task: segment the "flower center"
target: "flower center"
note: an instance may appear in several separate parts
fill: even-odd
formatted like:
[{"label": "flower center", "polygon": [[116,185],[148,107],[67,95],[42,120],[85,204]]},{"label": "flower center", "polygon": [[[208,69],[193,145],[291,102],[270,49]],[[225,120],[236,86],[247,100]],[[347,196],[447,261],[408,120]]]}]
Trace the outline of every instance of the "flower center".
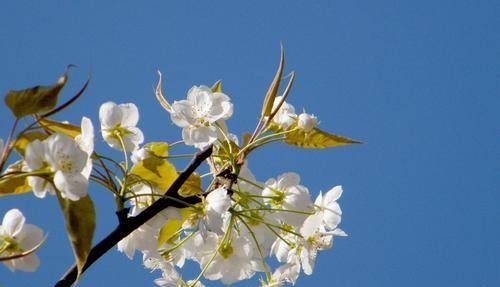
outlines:
[{"label": "flower center", "polygon": [[227,259],[233,252],[234,251],[229,241],[228,243],[221,244],[223,245],[219,248],[218,253],[225,259]]},{"label": "flower center", "polygon": [[0,253],[6,252],[10,254],[20,253],[24,251],[21,247],[16,239],[12,237],[4,235],[5,236],[0,236]]}]

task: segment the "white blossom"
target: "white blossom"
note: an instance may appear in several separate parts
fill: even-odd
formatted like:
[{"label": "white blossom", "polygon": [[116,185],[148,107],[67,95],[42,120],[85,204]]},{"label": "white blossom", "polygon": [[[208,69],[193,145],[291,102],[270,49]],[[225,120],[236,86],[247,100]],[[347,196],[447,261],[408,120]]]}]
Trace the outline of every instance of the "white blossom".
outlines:
[{"label": "white blossom", "polygon": [[235,237],[232,241],[223,243],[220,248],[213,246],[210,250],[217,250],[217,254],[213,260],[211,260],[213,256],[209,255],[202,258],[201,262],[201,266],[206,266],[206,264],[210,264],[204,276],[210,280],[221,280],[224,284],[228,285],[238,281],[250,278],[254,275],[256,271],[261,271],[260,265],[259,261],[254,258],[254,251],[247,237]]},{"label": "white blossom", "polygon": [[281,175],[276,179],[269,179],[265,184],[265,188],[261,194],[265,196],[264,201],[272,207],[272,208],[290,210],[290,212],[279,211],[274,214],[285,223],[294,226],[300,226],[305,219],[306,215],[292,211],[309,212],[313,211],[313,206],[308,189],[304,186],[300,185],[300,175],[290,172]]},{"label": "white blossom", "polygon": [[118,105],[113,102],[107,102],[102,104],[99,111],[99,116],[101,124],[101,133],[106,142],[113,148],[119,150],[123,150],[122,145],[119,138],[121,137],[126,151],[132,151],[138,148],[138,147],[144,140],[144,136],[142,132],[137,126],[139,119],[139,114],[138,109],[135,104],[131,103],[122,104]]},{"label": "white blossom", "polygon": [[220,92],[213,92],[208,86],[194,86],[188,91],[187,100],[175,101],[172,105],[169,111],[173,122],[182,129],[182,136],[186,145],[190,145],[200,149],[216,141],[218,137],[218,129],[215,125],[219,121],[228,119],[233,114],[233,106],[228,96]]},{"label": "white blossom", "polygon": [[335,229],[341,221],[341,217],[342,213],[340,206],[337,201],[342,194],[342,186],[335,186],[330,190],[323,196],[322,191],[318,196],[315,201],[315,206],[319,209],[318,213],[319,213],[322,219],[324,224],[330,229]]},{"label": "white blossom", "polygon": [[[285,101],[283,103],[278,111],[273,118],[272,121],[280,126],[285,130],[286,130],[292,125],[296,122],[297,118],[297,115],[296,115],[294,106],[290,104]],[[279,104],[282,100],[282,96],[279,96],[275,98],[273,105],[273,111],[277,108]]]},{"label": "white blossom", "polygon": [[[88,185],[88,178],[83,174],[84,170],[88,163],[89,157],[87,153],[81,149],[77,143],[71,138],[63,134],[55,133],[42,142],[38,140],[31,142],[27,145],[25,155],[25,170],[32,172],[38,171],[49,173],[52,177],[55,188],[61,192],[61,196],[73,200],[78,200],[87,195]],[[47,192],[54,194],[55,192],[54,188],[49,181],[44,178],[37,176],[28,176],[28,183],[32,188],[35,195],[41,198],[45,197]]]},{"label": "white blossom", "polygon": [[[43,231],[35,225],[25,223],[26,220],[23,214],[17,209],[10,209],[4,216],[0,230],[0,257],[15,255],[31,249],[38,245],[43,239]],[[17,259],[15,259],[2,262],[13,272],[17,269],[28,272],[34,272],[40,264],[39,259],[35,253],[32,253]]]},{"label": "white blossom", "polygon": [[317,117],[313,115],[309,114],[308,114],[304,112],[298,116],[297,123],[298,128],[299,128],[305,131],[305,132],[309,132],[314,128],[315,128],[318,122]]}]

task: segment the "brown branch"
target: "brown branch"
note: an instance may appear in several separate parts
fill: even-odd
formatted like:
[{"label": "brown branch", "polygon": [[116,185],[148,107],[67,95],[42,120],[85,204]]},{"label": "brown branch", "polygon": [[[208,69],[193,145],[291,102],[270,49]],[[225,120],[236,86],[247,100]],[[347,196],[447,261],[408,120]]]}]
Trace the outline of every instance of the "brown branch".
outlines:
[{"label": "brown branch", "polygon": [[[113,231],[92,248],[85,264],[82,269],[82,273],[91,266],[91,265],[112,248],[120,241],[160,212],[170,206],[177,207],[186,207],[174,200],[164,197],[159,199],[138,215],[134,217],[130,217],[121,222]],[[165,194],[172,198],[176,198],[189,204],[200,202],[200,198],[196,196],[185,198],[178,195],[178,191],[191,174],[196,170],[198,166],[212,154],[212,146],[209,147],[197,153],[188,166],[179,176],[170,187]],[[77,277],[77,268],[74,264],[55,285],[57,287],[69,287],[74,283]]]}]

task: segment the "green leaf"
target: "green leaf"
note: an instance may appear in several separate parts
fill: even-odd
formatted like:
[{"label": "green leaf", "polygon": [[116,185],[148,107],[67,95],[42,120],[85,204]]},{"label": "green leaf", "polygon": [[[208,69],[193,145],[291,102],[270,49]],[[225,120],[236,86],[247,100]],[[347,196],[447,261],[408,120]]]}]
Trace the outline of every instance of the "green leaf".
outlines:
[{"label": "green leaf", "polygon": [[61,133],[73,138],[81,134],[81,127],[66,123],[64,123],[43,118],[39,120],[40,125],[47,130],[54,133]]},{"label": "green leaf", "polygon": [[165,160],[155,157],[149,157],[139,162],[132,167],[131,173],[149,182],[157,185],[162,191],[166,191],[168,189],[178,176],[175,168],[172,164]]},{"label": "green leaf", "polygon": [[222,93],[222,82],[223,81],[219,80],[215,82],[211,88],[212,92],[217,92]]},{"label": "green leaf", "polygon": [[30,133],[25,133],[16,139],[14,146],[17,152],[23,156],[24,156],[27,144],[35,140],[39,140],[41,141],[47,138],[48,136],[47,134],[40,132],[28,132]]},{"label": "green leaf", "polygon": [[203,193],[203,189],[201,187],[201,177],[196,173],[192,173],[181,187],[177,193],[183,197],[188,197],[197,195],[201,195]]},{"label": "green leaf", "polygon": [[5,102],[12,112],[17,118],[21,118],[25,116],[49,111],[54,108],[57,103],[57,99],[60,92],[67,82],[67,74],[65,73],[58,81],[56,84],[49,86],[37,86],[26,89],[9,91],[5,98]]},{"label": "green leaf", "polygon": [[78,270],[78,277],[79,277],[85,264],[92,246],[92,241],[96,224],[95,210],[94,205],[89,195],[77,201],[73,201],[68,199],[62,198],[59,192],[57,194],[61,208],[63,212],[66,224],[67,231],[74,253]]},{"label": "green leaf", "polygon": [[280,64],[273,80],[267,92],[266,96],[264,100],[261,116],[263,118],[270,115],[271,114],[275,99],[277,94],[279,90],[280,83],[283,72],[284,65],[285,59],[284,50],[282,46],[281,51]]},{"label": "green leaf", "polygon": [[[315,128],[307,133],[300,129],[294,131],[286,134],[284,142],[291,145],[296,146],[303,148],[316,149],[322,149],[330,147],[342,146],[347,145],[354,144],[358,144],[362,142],[350,139],[346,137],[333,134],[323,131],[317,128]],[[294,130],[295,125],[289,128]]]}]

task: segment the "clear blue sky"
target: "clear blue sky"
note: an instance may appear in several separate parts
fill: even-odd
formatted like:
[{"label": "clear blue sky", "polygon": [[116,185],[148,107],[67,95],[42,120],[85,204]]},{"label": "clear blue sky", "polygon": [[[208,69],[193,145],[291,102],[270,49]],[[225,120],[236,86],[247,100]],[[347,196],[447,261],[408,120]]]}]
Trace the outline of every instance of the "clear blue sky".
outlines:
[{"label": "clear blue sky", "polygon": [[[296,70],[298,79],[289,101],[320,117],[322,128],[362,140],[365,145],[320,151],[307,151],[278,145],[256,154],[250,163],[261,181],[286,171],[298,171],[313,194],[341,183],[345,190],[341,203],[344,213],[342,226],[351,236],[336,240],[334,249],[320,255],[314,276],[300,278],[299,286],[500,286],[500,175],[499,126],[500,88],[500,6],[498,1],[433,0],[330,1],[3,1],[0,10],[0,92],[3,96],[9,90],[55,81],[67,64],[78,64],[62,96],[67,98],[77,91],[91,70],[93,78],[85,97],[58,118],[78,122],[82,115],[90,116],[96,124],[99,105],[104,101],[135,102],[141,110],[140,126],[149,140],[178,141],[180,133],[154,99],[153,88],[157,80],[156,70],[161,69],[166,76],[166,88],[169,99],[181,99],[193,84],[210,84],[221,78],[235,105],[236,113],[229,123],[231,129],[239,134],[253,127],[264,94],[276,68],[281,41],[287,50],[287,71]],[[39,253],[43,264],[36,273],[12,273],[0,265],[0,286],[48,286],[60,276],[73,259],[55,197],[42,200],[29,194],[0,199],[0,214],[16,206],[26,214],[29,222],[39,225],[50,234],[48,240]],[[87,272],[78,286],[152,286],[155,276],[142,269],[139,259],[133,262],[114,250]],[[115,225],[113,198],[100,189],[92,189],[91,194],[97,204],[99,221],[96,238],[100,238]],[[12,119],[5,107],[0,107],[1,137],[5,138]],[[100,140],[98,147],[101,151],[110,151]],[[238,286],[254,286],[246,282]]]}]

